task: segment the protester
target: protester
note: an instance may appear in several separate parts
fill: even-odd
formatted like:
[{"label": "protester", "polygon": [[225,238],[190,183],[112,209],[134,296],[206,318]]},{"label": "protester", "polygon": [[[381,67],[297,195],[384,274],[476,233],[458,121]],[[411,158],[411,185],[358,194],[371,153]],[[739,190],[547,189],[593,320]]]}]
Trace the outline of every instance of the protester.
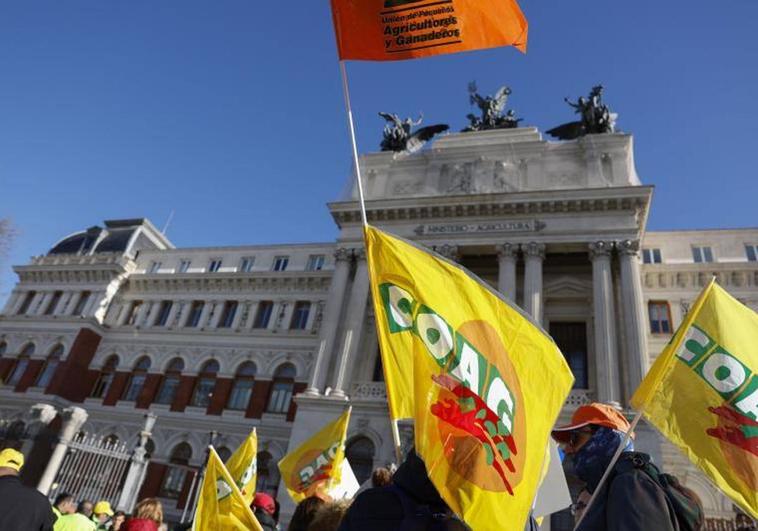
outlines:
[{"label": "protester", "polygon": [[121,528],[121,531],[158,531],[159,527],[163,524],[163,511],[161,502],[155,498],[145,498],[136,504],[133,514],[125,523]]},{"label": "protester", "polygon": [[307,531],[337,531],[344,517],[350,506],[350,500],[335,500],[337,501],[327,502],[318,508]]},{"label": "protester", "polygon": [[104,500],[100,500],[94,505],[92,519],[95,522],[97,531],[104,531],[112,529],[112,523],[111,518],[113,517],[114,513],[109,502]]},{"label": "protester", "polygon": [[357,496],[342,520],[339,531],[383,531],[393,529],[424,529],[434,521],[440,531],[460,531],[470,529],[453,514],[439,494],[429,478],[423,462],[412,449],[405,460],[396,471],[389,486],[368,489]]},{"label": "protester", "polygon": [[84,515],[88,518],[92,518],[93,508],[93,503],[90,501],[85,499],[80,501],[77,508],[77,512]]},{"label": "protester", "polygon": [[261,492],[255,494],[251,507],[254,514],[264,531],[274,531],[278,529],[278,526],[274,516],[276,512],[276,503],[272,496],[266,493]]},{"label": "protester", "polygon": [[392,480],[392,472],[388,468],[380,467],[373,471],[371,478],[371,482],[373,487],[382,487],[390,485]]},{"label": "protester", "polygon": [[112,519],[112,531],[119,531],[122,527],[126,519],[126,514],[122,511],[116,511]]},{"label": "protester", "polygon": [[18,476],[24,462],[24,454],[14,449],[8,448],[0,451],[0,530],[52,531],[56,517],[47,498],[36,490],[23,485]]},{"label": "protester", "polygon": [[310,525],[318,509],[327,503],[322,499],[316,496],[310,496],[301,501],[297,506],[290,521],[288,531],[308,531]]},{"label": "protester", "polygon": [[56,496],[52,509],[57,519],[64,515],[73,514],[76,512],[76,504],[72,495],[67,493],[61,493]]},{"label": "protester", "polygon": [[[593,503],[585,509],[586,513],[577,531],[679,531],[680,527],[673,504],[663,487],[654,478],[654,474],[659,474],[649,455],[634,451],[633,444],[630,438],[607,480],[601,487]],[[552,433],[554,439],[563,445],[565,453],[573,459],[575,474],[585,483],[587,492],[593,494],[614,454],[623,442],[630,425],[624,416],[612,405],[593,403],[579,407],[574,414],[570,424],[555,429]]]}]

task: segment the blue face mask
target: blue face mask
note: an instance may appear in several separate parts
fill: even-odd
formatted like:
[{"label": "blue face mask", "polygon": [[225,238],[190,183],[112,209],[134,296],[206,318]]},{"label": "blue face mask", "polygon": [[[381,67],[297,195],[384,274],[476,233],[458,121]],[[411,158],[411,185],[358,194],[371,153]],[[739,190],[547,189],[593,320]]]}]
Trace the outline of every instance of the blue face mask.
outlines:
[{"label": "blue face mask", "polygon": [[[577,452],[573,456],[574,469],[578,477],[587,484],[587,488],[591,493],[595,489],[618,447],[624,441],[625,433],[605,427],[598,427],[588,442]],[[633,442],[631,438],[623,451],[634,451]]]}]

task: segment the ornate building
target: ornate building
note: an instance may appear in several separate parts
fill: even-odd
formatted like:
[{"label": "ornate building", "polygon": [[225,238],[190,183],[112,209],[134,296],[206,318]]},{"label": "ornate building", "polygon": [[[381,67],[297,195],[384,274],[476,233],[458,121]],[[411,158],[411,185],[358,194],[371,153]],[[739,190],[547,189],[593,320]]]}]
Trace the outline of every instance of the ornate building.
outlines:
[{"label": "ornate building", "polygon": [[[31,405],[82,406],[89,415],[76,428],[134,442],[147,409],[159,416],[147,446],[152,457],[141,492],[163,498],[170,518],[177,519],[185,505],[211,431],[216,433],[215,446],[227,454],[255,426],[260,439],[259,488],[276,492],[280,481],[275,461],[351,403],[353,410],[347,453],[359,479],[365,479],[373,467],[395,460],[371,305],[355,190],[347,198],[328,205],[339,231],[336,243],[177,249],[145,219],[118,220],[66,237],[29,264],[14,267],[20,279],[0,316],[0,418],[25,423]],[[589,135],[569,142],[546,142],[533,127],[447,135],[419,154],[404,156],[385,151],[362,156],[369,222],[397,234],[420,242],[461,263],[539,319],[560,346],[577,378],[563,416],[589,400],[613,401],[626,408],[630,395],[683,318],[684,312],[711,276],[751,307],[758,308],[758,229],[646,232],[645,226],[654,188],[642,184],[635,171],[632,136],[624,134]],[[649,427],[641,426],[637,443],[700,495],[711,517],[730,516],[733,507]],[[281,495],[284,516],[293,510],[290,501]]]}]

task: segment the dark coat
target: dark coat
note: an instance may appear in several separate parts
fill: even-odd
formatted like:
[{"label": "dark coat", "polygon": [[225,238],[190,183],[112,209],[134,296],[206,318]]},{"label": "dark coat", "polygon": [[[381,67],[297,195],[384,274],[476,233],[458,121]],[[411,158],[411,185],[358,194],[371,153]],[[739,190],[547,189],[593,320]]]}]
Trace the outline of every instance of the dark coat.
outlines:
[{"label": "dark coat", "polygon": [[651,460],[649,455],[636,452],[624,452],[619,459],[605,484],[604,484],[577,531],[679,531],[679,526],[675,515],[674,508],[662,488],[646,473],[635,464],[635,460],[646,464]]},{"label": "dark coat", "polygon": [[253,507],[253,511],[254,515],[260,524],[264,531],[274,531],[278,530],[277,523],[269,513],[262,509],[258,507]]},{"label": "dark coat", "polygon": [[47,498],[36,490],[23,485],[17,476],[8,475],[0,477],[0,530],[52,531],[56,517]]}]

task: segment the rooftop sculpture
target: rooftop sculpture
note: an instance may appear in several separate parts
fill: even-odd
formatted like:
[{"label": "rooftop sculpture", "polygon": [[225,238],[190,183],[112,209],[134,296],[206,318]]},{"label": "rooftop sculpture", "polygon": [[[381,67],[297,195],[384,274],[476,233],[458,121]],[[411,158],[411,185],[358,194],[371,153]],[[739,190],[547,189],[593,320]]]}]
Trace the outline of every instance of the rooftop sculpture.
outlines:
[{"label": "rooftop sculpture", "polygon": [[382,151],[406,152],[411,153],[418,151],[430,139],[435,135],[448,130],[449,126],[446,124],[437,124],[420,128],[412,132],[413,127],[420,125],[424,116],[420,116],[418,120],[414,121],[410,118],[402,120],[395,114],[380,112],[379,115],[384,118],[387,122],[384,128],[382,141],[380,145]]},{"label": "rooftop sculpture", "polygon": [[563,98],[580,116],[580,120],[563,124],[547,131],[548,134],[561,140],[569,140],[578,138],[588,134],[614,133],[615,114],[611,113],[609,107],[602,102],[603,85],[596,85],[590,92],[588,98],[579,97],[577,103],[573,103],[567,98]]},{"label": "rooftop sculpture", "polygon": [[476,91],[478,90],[475,82],[470,82],[468,88],[470,95],[470,105],[477,105],[481,112],[481,118],[472,113],[466,115],[470,123],[462,132],[480,131],[487,130],[516,128],[522,119],[516,118],[513,110],[509,110],[503,115],[508,97],[512,92],[509,86],[504,86],[499,89],[494,96],[482,96]]}]

